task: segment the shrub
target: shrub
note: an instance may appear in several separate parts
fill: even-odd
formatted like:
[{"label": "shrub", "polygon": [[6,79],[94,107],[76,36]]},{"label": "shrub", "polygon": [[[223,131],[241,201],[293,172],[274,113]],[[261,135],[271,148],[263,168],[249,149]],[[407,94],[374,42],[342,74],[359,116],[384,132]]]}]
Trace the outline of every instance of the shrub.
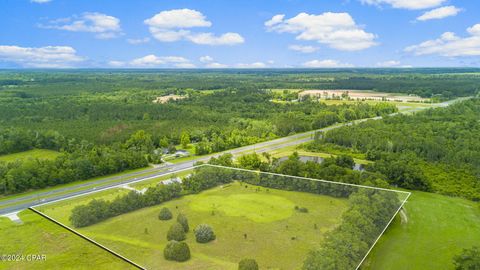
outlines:
[{"label": "shrub", "polygon": [[216,236],[213,230],[210,225],[204,224],[199,224],[194,231],[197,243],[207,243],[216,239]]},{"label": "shrub", "polygon": [[185,242],[180,242],[173,240],[168,242],[164,250],[164,257],[166,260],[182,262],[186,261],[190,259],[190,250],[188,246]]},{"label": "shrub", "polygon": [[185,215],[184,215],[180,213],[177,217],[177,222],[181,224],[184,230],[184,232],[188,232],[189,231],[189,227],[188,220]]},{"label": "shrub", "polygon": [[239,263],[239,265],[238,270],[258,270],[259,268],[257,263],[254,259],[250,259],[246,258],[248,259],[242,259]]},{"label": "shrub", "polygon": [[462,253],[461,254],[454,257],[454,261],[455,269],[458,270],[469,270],[480,269],[480,247],[474,247],[470,249],[464,249]]},{"label": "shrub", "polygon": [[182,225],[177,222],[171,226],[167,233],[167,240],[171,241],[172,240],[178,241],[182,241],[186,239],[186,235]]},{"label": "shrub", "polygon": [[171,212],[168,208],[165,207],[161,209],[159,215],[159,219],[162,220],[168,220],[172,219],[173,216]]},{"label": "shrub", "polygon": [[308,209],[305,207],[303,207],[295,206],[295,210],[298,212],[303,213],[308,213]]}]

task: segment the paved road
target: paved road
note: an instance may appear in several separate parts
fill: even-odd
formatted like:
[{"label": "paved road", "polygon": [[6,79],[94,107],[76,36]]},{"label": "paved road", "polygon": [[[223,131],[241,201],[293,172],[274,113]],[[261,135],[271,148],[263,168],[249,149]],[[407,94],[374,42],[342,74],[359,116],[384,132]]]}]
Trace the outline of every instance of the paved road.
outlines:
[{"label": "paved road", "polygon": [[[0,215],[5,215],[23,210],[38,205],[61,200],[117,187],[127,184],[143,181],[165,175],[174,172],[184,170],[191,167],[198,161],[207,161],[213,157],[217,157],[225,152],[199,157],[191,160],[178,163],[165,165],[160,167],[147,169],[123,175],[104,178],[100,180],[57,189],[50,191],[40,192],[33,195],[26,195],[0,201]],[[263,152],[271,151],[290,146],[298,145],[312,140],[316,131],[326,131],[364,121],[381,119],[383,117],[375,117],[373,118],[363,119],[328,127],[313,131],[293,135],[269,141],[263,142],[226,151],[235,155],[250,151]],[[457,100],[437,104],[438,107],[444,107],[456,102]],[[423,108],[416,108],[410,111],[405,111],[401,113],[416,111]],[[15,206],[6,206],[14,202]],[[135,177],[137,174],[142,176]],[[81,188],[83,190],[75,190]]]}]

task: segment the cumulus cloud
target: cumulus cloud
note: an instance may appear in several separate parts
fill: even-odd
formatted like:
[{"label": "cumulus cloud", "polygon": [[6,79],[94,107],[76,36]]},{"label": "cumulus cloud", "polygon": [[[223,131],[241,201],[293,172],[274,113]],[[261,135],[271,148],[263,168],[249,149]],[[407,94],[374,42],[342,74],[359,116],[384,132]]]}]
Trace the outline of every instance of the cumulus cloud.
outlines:
[{"label": "cumulus cloud", "polygon": [[314,46],[295,45],[290,45],[289,48],[290,50],[297,51],[303,53],[312,53],[319,50],[319,48]]},{"label": "cumulus cloud", "polygon": [[178,9],[174,10],[163,11],[144,21],[145,24],[149,26],[149,30],[154,38],[162,42],[172,42],[181,40],[185,40],[202,45],[235,45],[244,43],[244,39],[240,34],[230,32],[219,35],[218,36],[209,32],[196,33],[191,31],[192,28],[205,27],[211,27],[212,23],[200,12],[192,9]]},{"label": "cumulus cloud", "polygon": [[244,38],[240,35],[236,33],[232,33],[228,32],[230,33],[226,33],[219,36],[215,36],[214,34],[210,33],[206,33],[190,34],[186,36],[186,38],[194,43],[204,45],[232,45],[244,43]]},{"label": "cumulus cloud", "polygon": [[31,0],[32,3],[37,3],[41,4],[51,2],[51,0]]},{"label": "cumulus cloud", "polygon": [[118,18],[101,13],[95,12],[86,12],[79,16],[75,16],[68,18],[64,18],[50,21],[48,24],[42,24],[38,25],[42,28],[55,29],[76,32],[84,32],[95,33],[96,38],[103,39],[109,39],[117,37],[123,34],[120,25],[120,21]]},{"label": "cumulus cloud", "polygon": [[211,56],[205,55],[207,56],[203,56],[199,58],[199,61],[203,63],[207,63],[215,61],[214,60]]},{"label": "cumulus cloud", "polygon": [[448,0],[359,0],[364,4],[366,4],[379,6],[384,5],[384,4],[389,5],[394,8],[403,9],[407,9],[414,10],[431,8],[439,6]]},{"label": "cumulus cloud", "polygon": [[354,51],[366,49],[376,45],[375,40],[376,36],[363,30],[348,13],[337,13],[327,12],[320,15],[301,13],[294,17],[289,19],[285,19],[285,15],[276,15],[271,19],[265,23],[267,30],[279,33],[288,33],[295,34],[297,40],[314,41],[338,50],[350,51]]},{"label": "cumulus cloud", "polygon": [[145,38],[133,39],[127,39],[127,42],[134,45],[142,44],[147,43],[150,41],[150,38],[146,37]]},{"label": "cumulus cloud", "polygon": [[158,56],[151,54],[143,57],[138,58],[131,60],[133,61],[128,62],[128,66],[135,67],[145,68],[162,67],[171,67],[186,68],[190,68],[195,67],[189,60],[183,57],[177,56]]},{"label": "cumulus cloud", "polygon": [[404,49],[405,51],[417,55],[429,55],[434,54],[448,57],[469,56],[480,56],[480,24],[477,24],[467,29],[470,36],[466,37],[460,37],[452,32],[444,32],[439,38],[432,40],[428,40],[417,45],[410,46]]},{"label": "cumulus cloud", "polygon": [[442,19],[448,17],[455,16],[460,12],[463,10],[454,6],[444,6],[446,7],[442,7],[425,12],[424,14],[416,18],[420,21],[425,21],[435,19]]},{"label": "cumulus cloud", "polygon": [[304,67],[313,68],[333,68],[350,67],[354,67],[354,65],[347,63],[343,63],[337,60],[327,59],[325,60],[313,60],[306,62],[302,64]]},{"label": "cumulus cloud", "polygon": [[224,64],[216,62],[214,58],[210,56],[206,55],[199,58],[199,60],[200,62],[205,64],[204,67],[207,68],[226,68],[229,66]]},{"label": "cumulus cloud", "polygon": [[61,68],[74,66],[76,63],[84,61],[84,58],[77,55],[75,49],[68,46],[57,46],[35,47],[5,46],[0,46],[0,60],[8,62],[12,62],[24,67],[45,68]]}]

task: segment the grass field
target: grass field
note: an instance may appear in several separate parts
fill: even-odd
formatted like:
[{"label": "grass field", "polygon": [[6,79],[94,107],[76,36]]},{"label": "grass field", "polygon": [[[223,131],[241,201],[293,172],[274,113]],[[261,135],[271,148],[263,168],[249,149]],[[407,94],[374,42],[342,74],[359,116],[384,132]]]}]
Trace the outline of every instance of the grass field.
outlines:
[{"label": "grass field", "polygon": [[55,159],[58,155],[59,157],[60,153],[56,151],[44,149],[32,149],[32,150],[16,153],[5,155],[0,155],[0,161],[9,162],[13,162],[17,160],[24,160],[29,158],[48,159]]},{"label": "grass field", "polygon": [[9,219],[0,217],[0,255],[14,254],[23,255],[35,254],[38,255],[46,255],[46,261],[29,262],[25,261],[15,262],[0,261],[0,269],[37,269],[41,270],[46,269],[136,269],[114,256],[49,221],[29,210],[19,213],[24,223],[20,225],[12,223]]},{"label": "grass field", "polygon": [[469,248],[474,245],[480,245],[480,204],[460,198],[454,198],[430,193],[414,192],[406,204],[407,222],[402,223],[398,215],[394,222],[372,251],[363,269],[378,270],[388,269],[395,270],[430,270],[453,269],[452,258],[461,252],[463,248]]},{"label": "grass field", "polygon": [[[79,231],[106,245],[149,269],[236,269],[241,258],[250,257],[256,258],[262,269],[299,269],[309,250],[320,245],[323,240],[324,233],[338,225],[342,213],[347,207],[347,200],[306,193],[259,188],[249,185],[245,186],[235,182],[223,187],[219,187],[194,195],[190,195],[153,207],[143,209],[116,217],[92,226],[80,229]],[[192,252],[192,257],[188,262],[182,263],[170,262],[163,259],[163,249],[166,244],[166,232],[174,221],[160,221],[157,216],[161,207],[168,207],[176,216],[180,211],[188,217],[191,229],[186,240]],[[207,223],[213,227],[217,236],[216,240],[207,244],[199,244],[195,242],[193,228],[202,223]],[[68,224],[68,217],[75,202],[62,203],[43,207],[45,213]],[[309,213],[300,213],[293,209],[296,205],[309,208]],[[247,234],[246,240],[243,234]]]}]

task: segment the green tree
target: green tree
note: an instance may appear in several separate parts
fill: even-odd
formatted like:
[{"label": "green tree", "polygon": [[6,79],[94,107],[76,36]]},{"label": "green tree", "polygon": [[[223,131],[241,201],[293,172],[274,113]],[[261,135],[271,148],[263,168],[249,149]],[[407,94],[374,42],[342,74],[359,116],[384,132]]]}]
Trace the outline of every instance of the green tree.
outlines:
[{"label": "green tree", "polygon": [[258,270],[259,268],[258,264],[257,264],[256,260],[248,258],[244,258],[246,259],[242,259],[239,263],[238,270]]},{"label": "green tree", "polygon": [[183,226],[177,222],[171,226],[167,233],[167,240],[169,240],[182,241],[186,239],[186,235]]},{"label": "green tree", "polygon": [[187,148],[190,143],[191,143],[190,136],[185,130],[184,132],[182,132],[180,140],[181,144],[183,148]]},{"label": "green tree", "polygon": [[127,149],[130,149],[146,153],[150,153],[153,149],[154,147],[151,134],[147,133],[143,130],[140,130],[135,133],[126,141],[125,145]]},{"label": "green tree", "polygon": [[211,226],[210,226],[206,224],[201,224],[197,226],[194,231],[196,239],[196,241],[199,243],[207,243],[216,239],[216,236]]},{"label": "green tree", "polygon": [[191,255],[190,254],[190,250],[188,244],[184,242],[180,242],[173,240],[168,242],[164,250],[164,257],[166,260],[182,262],[189,260]]},{"label": "green tree", "polygon": [[188,220],[184,214],[180,213],[181,214],[178,214],[177,218],[177,222],[182,226],[185,233],[189,231],[189,225]]},{"label": "green tree", "polygon": [[159,215],[159,219],[162,220],[168,220],[172,219],[173,216],[171,212],[168,208],[165,207],[161,209]]},{"label": "green tree", "polygon": [[159,146],[165,148],[167,148],[169,145],[170,144],[168,138],[165,136],[164,136],[160,139],[159,144]]}]

